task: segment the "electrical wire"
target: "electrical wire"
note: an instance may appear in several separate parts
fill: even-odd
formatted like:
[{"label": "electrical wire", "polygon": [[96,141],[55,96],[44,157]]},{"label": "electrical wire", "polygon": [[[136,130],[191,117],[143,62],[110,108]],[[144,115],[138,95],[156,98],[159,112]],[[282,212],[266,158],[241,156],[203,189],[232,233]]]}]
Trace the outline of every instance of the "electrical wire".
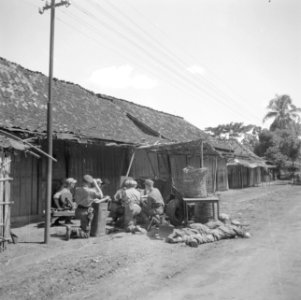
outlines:
[{"label": "electrical wire", "polygon": [[[77,5],[76,8],[80,11],[85,14],[89,17],[102,24],[102,25],[110,30],[127,41],[131,43],[137,47],[140,51],[144,51],[151,59],[158,63],[162,66],[163,65],[167,71],[173,70],[172,71],[172,76],[176,75],[178,78],[181,77],[181,80],[185,80],[190,86],[192,86],[198,90],[200,90],[200,86],[195,82],[191,80],[186,78],[184,79],[182,75],[178,70],[174,68],[174,65],[169,64],[171,65],[166,64],[166,61],[161,61],[158,57],[154,57],[152,53],[148,52],[149,51],[145,48],[141,47],[141,45],[137,44],[137,42],[131,38],[129,38],[114,28],[110,25],[108,27],[108,25],[102,18],[101,20],[94,15],[90,12],[83,8]],[[219,103],[224,105],[225,106],[233,112],[233,108],[226,104],[228,103],[223,100],[224,99],[219,98],[215,95],[207,88],[202,87],[201,92],[206,94],[210,97],[212,98]],[[107,11],[107,16],[109,16],[112,20],[112,14],[108,14],[108,12]],[[131,31],[130,33],[134,36],[136,36],[135,32]],[[241,111],[238,111],[238,113],[241,117]],[[124,24],[122,24],[123,26],[124,28]],[[247,117],[249,117],[248,114]]]}]

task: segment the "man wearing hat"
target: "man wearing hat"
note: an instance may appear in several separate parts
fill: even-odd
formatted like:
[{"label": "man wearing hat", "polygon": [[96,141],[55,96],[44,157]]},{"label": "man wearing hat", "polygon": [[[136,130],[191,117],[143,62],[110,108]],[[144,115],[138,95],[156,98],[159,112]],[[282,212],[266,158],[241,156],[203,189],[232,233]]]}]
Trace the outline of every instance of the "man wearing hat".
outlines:
[{"label": "man wearing hat", "polygon": [[[74,208],[73,195],[72,193],[74,188],[77,181],[73,178],[68,178],[63,181],[63,182],[59,190],[54,194],[53,199],[55,206],[56,209],[60,211],[67,210],[73,210]],[[59,217],[53,224],[52,226],[57,226],[61,225],[59,221],[61,220],[65,220],[66,225],[71,223],[70,217]]]},{"label": "man wearing hat", "polygon": [[133,178],[129,177],[124,182],[124,188],[121,193],[121,200],[122,204],[124,207],[124,224],[127,231],[133,232],[137,229],[141,228],[136,226],[136,219],[139,214],[140,214],[141,210],[140,203],[141,205],[141,196],[140,192],[136,189],[137,185],[137,183]]},{"label": "man wearing hat", "polygon": [[93,211],[92,204],[107,201],[107,199],[103,198],[103,194],[96,181],[93,177],[89,175],[85,175],[83,178],[83,186],[76,189],[75,194],[75,200],[77,204],[77,207],[75,211],[75,215],[80,221],[80,228],[72,228],[67,225],[66,235],[66,239],[69,241],[70,237],[75,238],[89,238],[90,234],[91,226],[91,222],[94,216]]},{"label": "man wearing hat", "polygon": [[154,186],[154,181],[150,179],[146,179],[145,182],[145,195],[141,197],[144,198],[142,209],[142,216],[151,219],[151,223],[149,225],[151,226],[153,222],[158,228],[160,221],[160,217],[164,212],[164,201],[160,191],[156,188]]}]

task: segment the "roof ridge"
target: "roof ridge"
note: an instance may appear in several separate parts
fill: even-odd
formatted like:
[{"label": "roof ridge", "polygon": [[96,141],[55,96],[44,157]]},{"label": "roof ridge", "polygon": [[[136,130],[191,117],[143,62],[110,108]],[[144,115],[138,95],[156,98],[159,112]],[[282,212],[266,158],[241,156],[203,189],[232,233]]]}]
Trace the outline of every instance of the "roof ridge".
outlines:
[{"label": "roof ridge", "polygon": [[104,94],[99,93],[95,94],[103,99],[111,101],[118,100],[129,103],[129,104],[137,106],[151,110],[157,112],[167,115],[179,118],[180,119],[182,119],[186,121],[183,117],[169,113],[152,108],[148,106],[136,103],[131,101],[116,97]]}]

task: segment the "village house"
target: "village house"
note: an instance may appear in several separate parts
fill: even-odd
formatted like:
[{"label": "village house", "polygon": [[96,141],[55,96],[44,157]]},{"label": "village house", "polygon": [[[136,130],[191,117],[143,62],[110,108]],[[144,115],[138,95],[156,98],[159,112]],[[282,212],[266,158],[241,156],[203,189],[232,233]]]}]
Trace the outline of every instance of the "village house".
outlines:
[{"label": "village house", "polygon": [[257,186],[265,180],[265,174],[267,174],[270,167],[266,164],[265,160],[259,157],[254,153],[235,139],[231,139],[227,141],[234,153],[232,158],[229,158],[227,163],[228,175],[229,188],[232,189],[237,188],[241,188]]},{"label": "village house", "polygon": [[[207,184],[208,192],[214,192],[228,189],[226,158],[222,155],[232,151],[228,146],[222,145],[208,136],[202,131],[180,117],[112,97],[91,92],[76,84],[55,79],[53,85],[53,156],[57,161],[53,166],[53,189],[57,188],[61,179],[67,177],[74,177],[81,183],[82,176],[87,173],[93,176],[107,179],[110,183],[105,188],[105,193],[112,195],[120,185],[120,178],[128,173],[138,179],[150,177],[156,179],[159,183],[166,182],[186,165],[201,166],[201,157],[203,157],[203,166],[208,168]],[[46,132],[47,90],[48,78],[41,73],[28,70],[19,65],[0,58],[0,129],[15,135],[46,151]],[[11,155],[10,175],[13,179],[11,187],[11,197],[14,202],[12,209],[12,221],[17,222],[29,222],[41,217],[44,209],[46,194],[46,171],[47,161],[43,155],[38,159],[30,154],[30,149],[17,149],[13,147],[5,147],[5,152]],[[199,152],[194,155],[190,153],[183,155],[150,151],[141,147],[162,143],[170,143],[189,142],[195,140],[204,140],[204,150],[203,155]],[[131,161],[135,152],[135,158]]]}]

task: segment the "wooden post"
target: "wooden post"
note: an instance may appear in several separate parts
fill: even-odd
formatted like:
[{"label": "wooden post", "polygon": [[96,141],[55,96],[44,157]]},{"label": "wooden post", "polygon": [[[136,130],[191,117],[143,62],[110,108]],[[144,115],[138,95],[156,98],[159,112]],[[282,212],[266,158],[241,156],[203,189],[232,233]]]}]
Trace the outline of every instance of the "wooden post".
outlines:
[{"label": "wooden post", "polygon": [[[3,162],[3,151],[1,151],[0,154],[0,203],[4,203],[3,199],[4,193],[4,181],[2,180],[4,172],[4,170],[2,166]],[[5,205],[0,204],[0,249],[1,252],[2,242],[2,238],[4,238],[4,213]]]},{"label": "wooden post", "polygon": [[126,177],[128,177],[133,163],[135,155],[135,151],[134,149],[131,157],[130,163],[128,167],[127,174],[126,172]]},{"label": "wooden post", "polygon": [[202,169],[204,165],[203,156],[203,141],[201,141],[200,150],[200,166]]},{"label": "wooden post", "polygon": [[240,166],[241,182],[241,188],[243,188],[243,175],[242,168],[244,167]]},{"label": "wooden post", "polygon": [[0,155],[0,250],[5,249],[7,243],[10,239],[11,215],[10,206],[12,203],[10,200],[10,181],[13,179],[9,177],[10,169],[10,161],[11,163],[10,157],[5,157],[3,149]]},{"label": "wooden post", "polygon": [[217,183],[216,185],[217,177],[217,167],[218,163],[217,160],[217,156],[215,159],[215,164],[214,179],[214,184],[213,193],[217,192],[216,191],[216,189]]},{"label": "wooden post", "polygon": [[6,181],[5,183],[4,194],[4,203],[5,201],[6,205],[4,205],[4,233],[3,235],[5,240],[8,241],[10,238],[11,217],[11,213],[10,196],[10,181]]}]

